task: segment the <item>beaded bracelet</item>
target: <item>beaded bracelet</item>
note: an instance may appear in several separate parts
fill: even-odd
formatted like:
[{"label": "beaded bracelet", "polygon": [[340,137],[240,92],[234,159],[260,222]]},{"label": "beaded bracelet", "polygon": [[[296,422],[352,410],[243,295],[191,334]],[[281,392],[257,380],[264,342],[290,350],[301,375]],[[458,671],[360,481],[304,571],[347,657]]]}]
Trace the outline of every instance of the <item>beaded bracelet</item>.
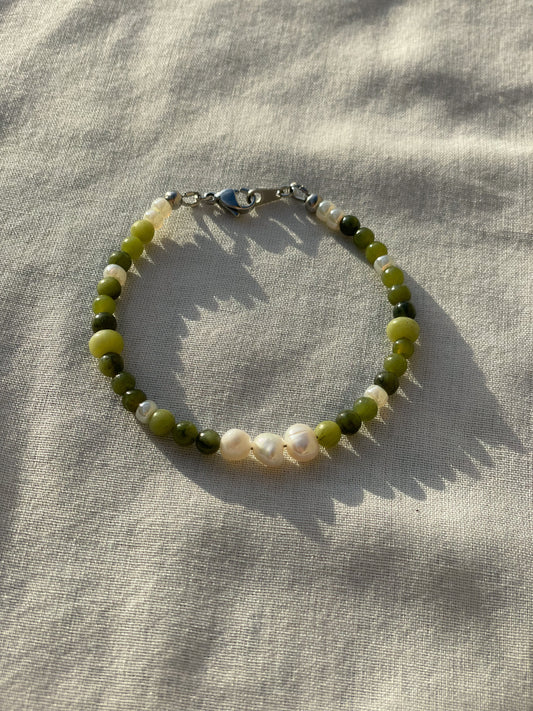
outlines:
[{"label": "beaded bracelet", "polygon": [[[404,274],[388,254],[387,246],[375,239],[372,230],[361,226],[357,217],[345,213],[331,202],[295,183],[275,189],[226,189],[216,193],[187,192],[182,195],[176,191],[166,193],[165,197],[156,199],[141,219],[132,225],[130,236],[123,240],[119,250],[112,253],[97,285],[98,296],[93,301],[92,336],[89,341],[89,352],[98,359],[98,369],[111,379],[112,390],[123,399],[121,404],[156,435],[163,436],[170,434],[177,445],[188,446],[194,444],[202,454],[220,453],[225,460],[234,461],[246,459],[252,452],[257,460],[268,466],[280,466],[285,460],[285,452],[300,463],[317,458],[321,446],[328,449],[336,445],[343,434],[349,436],[357,433],[363,421],[372,420],[399,386],[399,378],[406,370],[419,334],[419,325],[414,319],[416,315],[408,286],[404,284]],[[171,213],[182,205],[193,207],[202,203],[218,205],[228,213],[236,217],[257,207],[290,196],[301,203],[331,230],[352,239],[357,248],[364,251],[367,261],[373,266],[387,290],[388,301],[393,305],[393,318],[386,327],[387,336],[392,343],[392,353],[385,357],[383,369],[352,407],[341,411],[334,420],[323,420],[314,429],[300,422],[289,427],[282,437],[269,432],[259,434],[252,440],[244,430],[230,429],[221,436],[212,429],[200,429],[190,421],[178,421],[170,411],[159,407],[139,389],[132,374],[124,370],[123,339],[118,331],[114,311],[132,262],[140,258],[146,246]]]}]

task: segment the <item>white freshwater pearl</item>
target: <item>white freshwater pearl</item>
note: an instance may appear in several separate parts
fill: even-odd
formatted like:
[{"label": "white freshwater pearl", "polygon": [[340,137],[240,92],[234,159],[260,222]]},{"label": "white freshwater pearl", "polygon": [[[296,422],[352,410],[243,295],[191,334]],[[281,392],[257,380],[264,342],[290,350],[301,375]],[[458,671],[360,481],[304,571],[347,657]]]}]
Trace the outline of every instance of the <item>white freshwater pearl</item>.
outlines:
[{"label": "white freshwater pearl", "polygon": [[159,210],[151,208],[145,212],[143,218],[151,222],[156,230],[162,227],[164,220],[163,216]]},{"label": "white freshwater pearl", "polygon": [[345,214],[341,208],[335,207],[327,213],[325,222],[327,226],[331,229],[336,231],[339,230],[339,224]]},{"label": "white freshwater pearl", "polygon": [[289,455],[298,461],[304,462],[312,460],[319,454],[320,448],[317,438],[314,432],[307,424],[297,423],[288,428],[284,434],[283,439],[287,446],[287,451]]},{"label": "white freshwater pearl", "polygon": [[168,201],[165,198],[161,197],[152,202],[151,208],[158,210],[162,214],[164,218],[168,218],[172,211],[172,207]]},{"label": "white freshwater pearl", "polygon": [[380,408],[386,405],[388,401],[388,395],[386,391],[379,385],[373,384],[366,389],[363,396],[373,399]]},{"label": "white freshwater pearl", "polygon": [[391,256],[387,254],[388,255],[383,255],[377,258],[374,262],[374,268],[377,273],[381,275],[384,270],[390,266],[395,265],[395,261]]},{"label": "white freshwater pearl", "polygon": [[116,279],[123,287],[127,277],[127,272],[120,265],[116,264],[108,264],[103,271],[103,277],[112,277]]},{"label": "white freshwater pearl", "polygon": [[158,408],[155,402],[151,400],[147,400],[140,403],[136,410],[135,415],[139,422],[147,424],[152,415]]},{"label": "white freshwater pearl", "polygon": [[238,429],[230,429],[222,435],[220,442],[220,452],[222,457],[229,461],[236,461],[244,459],[249,455],[251,447],[251,440],[249,435],[245,431]]},{"label": "white freshwater pearl", "polygon": [[283,453],[284,444],[283,439],[278,435],[271,433],[261,433],[253,440],[252,445],[253,454],[259,461],[268,466],[274,467],[279,466],[284,463],[284,451]]},{"label": "white freshwater pearl", "polygon": [[331,201],[327,200],[322,200],[318,205],[316,211],[316,215],[318,219],[325,222],[327,216],[330,211],[336,207]]}]

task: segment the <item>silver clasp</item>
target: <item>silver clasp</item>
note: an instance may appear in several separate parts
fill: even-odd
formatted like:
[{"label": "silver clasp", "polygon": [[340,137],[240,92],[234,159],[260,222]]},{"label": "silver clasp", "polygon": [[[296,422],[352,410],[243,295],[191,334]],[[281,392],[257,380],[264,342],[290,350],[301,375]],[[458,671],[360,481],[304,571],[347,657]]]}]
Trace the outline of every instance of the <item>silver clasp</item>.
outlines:
[{"label": "silver clasp", "polygon": [[[254,194],[250,195],[253,191],[248,190],[245,188],[238,190],[228,188],[214,194],[214,198],[221,207],[235,217],[238,217],[240,214],[248,212],[255,206],[257,200]],[[243,204],[238,202],[237,197],[238,193],[244,193],[249,203]]]}]

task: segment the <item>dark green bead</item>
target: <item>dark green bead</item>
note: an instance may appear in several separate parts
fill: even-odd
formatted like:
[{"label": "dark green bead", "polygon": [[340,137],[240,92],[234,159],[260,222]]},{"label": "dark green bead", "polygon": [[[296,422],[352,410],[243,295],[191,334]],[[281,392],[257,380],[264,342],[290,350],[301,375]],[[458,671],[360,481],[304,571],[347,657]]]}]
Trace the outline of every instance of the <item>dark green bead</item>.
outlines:
[{"label": "dark green bead", "polygon": [[111,384],[113,390],[116,394],[121,396],[125,394],[129,390],[133,390],[135,387],[135,377],[130,373],[126,371],[123,371],[118,374],[112,379]]},{"label": "dark green bead", "polygon": [[403,316],[415,319],[416,314],[416,310],[414,306],[411,302],[407,301],[402,301],[395,305],[393,311],[393,316],[396,317]]},{"label": "dark green bead", "polygon": [[214,454],[219,449],[220,443],[220,435],[214,430],[207,429],[198,433],[195,441],[197,449],[203,454]]},{"label": "dark green bead", "polygon": [[379,373],[374,379],[374,384],[375,384],[383,388],[387,393],[389,395],[393,394],[398,389],[399,385],[399,378],[393,373],[389,371],[385,370]]},{"label": "dark green bead", "polygon": [[361,228],[357,230],[353,237],[353,242],[357,248],[364,249],[374,241],[374,233],[370,229],[365,227],[361,227]]},{"label": "dark green bead", "polygon": [[122,397],[122,403],[125,408],[131,412],[135,412],[140,403],[146,400],[147,398],[146,394],[142,390],[136,389],[130,389],[125,392]]},{"label": "dark green bead", "polygon": [[386,245],[379,241],[375,241],[368,245],[365,250],[365,256],[368,262],[373,265],[375,261],[378,257],[386,255],[388,252]]},{"label": "dark green bead", "polygon": [[336,418],[336,422],[339,426],[343,434],[348,435],[356,433],[361,426],[362,421],[359,415],[355,411],[346,409],[340,412]]},{"label": "dark green bead", "polygon": [[197,428],[191,421],[180,421],[174,425],[171,431],[171,435],[177,444],[183,446],[189,446],[194,443],[198,434]]},{"label": "dark green bead", "polygon": [[414,351],[414,346],[413,342],[406,338],[401,338],[395,341],[394,340],[392,347],[393,353],[397,353],[402,355],[408,359],[413,355]]},{"label": "dark green bead", "polygon": [[342,219],[339,225],[340,230],[344,235],[353,237],[360,226],[360,222],[358,218],[352,215],[345,215]]},{"label": "dark green bead", "polygon": [[388,298],[389,302],[393,305],[403,302],[409,301],[411,297],[411,293],[409,289],[404,283],[400,285],[396,285],[388,290]]},{"label": "dark green bead", "polygon": [[381,278],[384,285],[389,288],[403,283],[404,279],[404,275],[402,270],[396,266],[390,266],[385,269],[382,274]]},{"label": "dark green bead", "polygon": [[108,377],[112,377],[123,371],[124,363],[122,356],[116,353],[111,352],[105,354],[98,359],[98,367],[102,374]]},{"label": "dark green bead", "polygon": [[105,329],[116,330],[117,324],[116,318],[112,313],[106,312],[100,312],[94,316],[91,326],[94,333],[95,332]]},{"label": "dark green bead", "polygon": [[376,402],[371,398],[364,396],[357,400],[354,404],[354,410],[359,416],[363,421],[371,420],[377,415],[378,411],[378,407]]},{"label": "dark green bead", "polygon": [[121,291],[121,285],[119,281],[113,277],[105,277],[99,281],[97,285],[97,291],[99,295],[105,295],[109,296],[114,299],[115,299],[120,295]]},{"label": "dark green bead", "polygon": [[120,266],[125,270],[128,271],[132,264],[132,260],[129,254],[121,250],[113,251],[108,260],[108,264],[116,264]]},{"label": "dark green bead", "polygon": [[384,360],[384,369],[389,372],[393,373],[398,376],[403,375],[407,369],[408,365],[407,359],[402,355],[398,353],[394,353],[387,356]]}]

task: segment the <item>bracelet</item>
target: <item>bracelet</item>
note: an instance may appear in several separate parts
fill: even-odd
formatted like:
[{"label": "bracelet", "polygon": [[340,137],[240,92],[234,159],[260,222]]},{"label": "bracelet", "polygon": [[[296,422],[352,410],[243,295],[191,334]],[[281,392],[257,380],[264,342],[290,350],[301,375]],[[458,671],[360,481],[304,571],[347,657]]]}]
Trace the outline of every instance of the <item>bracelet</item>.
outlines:
[{"label": "bracelet", "polygon": [[[310,461],[320,453],[320,447],[327,449],[337,445],[342,435],[355,435],[363,422],[373,419],[399,386],[399,377],[405,373],[420,331],[409,288],[404,282],[404,274],[389,255],[386,245],[374,239],[374,233],[368,228],[362,227],[357,217],[347,214],[328,200],[296,183],[272,189],[226,189],[216,193],[191,191],[183,194],[172,191],[155,200],[142,218],[132,225],[130,234],[110,256],[97,287],[98,296],[93,301],[92,335],[89,341],[89,352],[97,358],[98,368],[106,376],[110,377],[113,391],[121,397],[124,408],[131,412],[157,436],[170,435],[178,445],[187,446],[194,444],[202,454],[220,453],[226,461],[242,460],[252,455],[266,466],[280,466],[286,459],[285,453],[298,462]],[[258,207],[290,196],[301,203],[331,230],[351,239],[357,248],[364,251],[366,259],[374,268],[387,290],[387,297],[393,308],[393,317],[386,327],[387,338],[392,342],[392,353],[385,357],[383,369],[352,407],[342,410],[335,419],[321,421],[314,429],[301,422],[290,426],[282,436],[268,432],[259,434],[253,439],[241,429],[230,429],[221,436],[213,429],[199,429],[191,421],[178,421],[169,410],[160,408],[137,387],[134,376],[125,370],[122,355],[124,344],[115,316],[116,300],[120,295],[133,262],[141,257],[146,246],[173,211],[182,206],[194,207],[203,204],[217,205],[235,218]]]}]

